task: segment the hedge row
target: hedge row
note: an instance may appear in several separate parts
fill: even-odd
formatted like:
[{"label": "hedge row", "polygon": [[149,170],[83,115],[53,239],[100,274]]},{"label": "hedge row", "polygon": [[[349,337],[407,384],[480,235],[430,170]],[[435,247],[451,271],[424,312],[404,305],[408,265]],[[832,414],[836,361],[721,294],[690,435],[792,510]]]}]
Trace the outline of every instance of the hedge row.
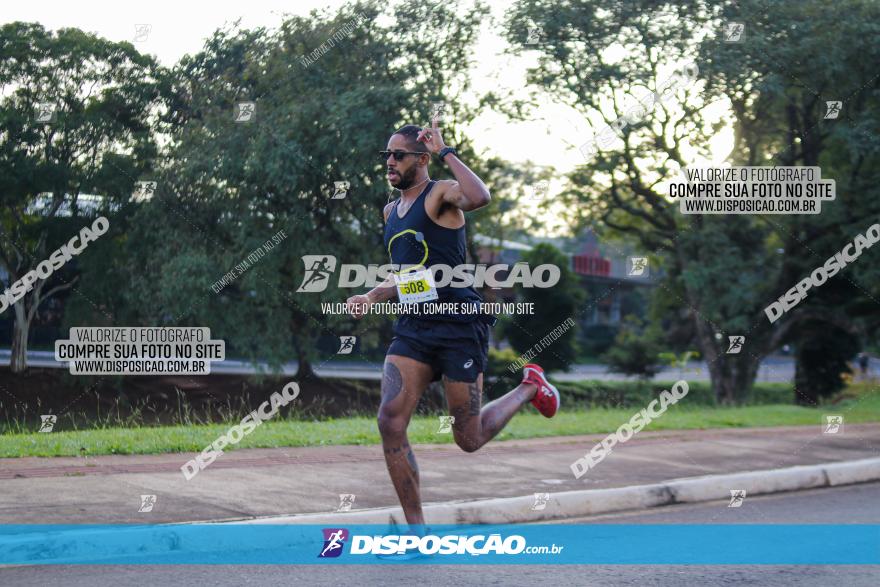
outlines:
[{"label": "hedge row", "polygon": [[[644,407],[664,390],[669,390],[674,381],[643,382],[638,380],[611,381],[585,380],[578,382],[561,382],[556,385],[563,397],[566,406],[599,407]],[[506,367],[516,361],[518,355],[510,349],[498,350],[490,347],[490,359],[488,375],[491,382],[500,379],[496,385],[483,385],[488,391],[489,399],[495,399],[520,382],[521,373],[519,369],[510,370]],[[762,383],[755,383],[749,395],[740,403],[747,405],[792,404],[794,396],[793,388],[790,383]],[[689,391],[684,405],[703,406],[717,406],[709,381],[688,381]]]},{"label": "hedge row", "polygon": [[[579,382],[562,382],[556,385],[568,406],[579,405],[586,407],[644,407],[664,390],[669,390],[674,382],[606,381],[591,380]],[[749,395],[742,404],[749,405],[791,404],[793,397],[792,385],[785,383],[756,383]],[[713,406],[717,405],[710,383],[706,381],[688,381],[689,392],[681,405],[704,406]]]}]

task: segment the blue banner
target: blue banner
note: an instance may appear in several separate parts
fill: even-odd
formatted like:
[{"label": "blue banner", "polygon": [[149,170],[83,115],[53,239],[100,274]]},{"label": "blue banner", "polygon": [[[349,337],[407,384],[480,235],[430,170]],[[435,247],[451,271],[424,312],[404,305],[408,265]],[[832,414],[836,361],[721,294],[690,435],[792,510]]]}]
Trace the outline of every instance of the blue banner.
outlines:
[{"label": "blue banner", "polygon": [[753,564],[816,565],[880,564],[880,525],[633,525],[611,524],[573,525],[435,525],[416,531],[373,525],[182,524],[178,525],[0,525],[0,564],[548,564],[694,564],[707,565]]}]

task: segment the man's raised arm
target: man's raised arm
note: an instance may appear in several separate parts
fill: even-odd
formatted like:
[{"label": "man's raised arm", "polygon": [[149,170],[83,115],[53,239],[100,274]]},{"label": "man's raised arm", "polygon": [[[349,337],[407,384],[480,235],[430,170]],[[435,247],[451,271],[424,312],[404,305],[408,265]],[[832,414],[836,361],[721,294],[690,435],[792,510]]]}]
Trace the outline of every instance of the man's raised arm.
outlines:
[{"label": "man's raised arm", "polygon": [[[449,167],[456,179],[455,183],[450,181],[447,188],[443,194],[443,201],[459,208],[464,211],[471,211],[486,206],[491,200],[490,192],[482,180],[459,159],[455,153],[449,153],[444,156],[443,160]],[[438,154],[446,147],[438,127],[438,116],[432,120],[432,128],[422,130],[417,140],[426,144],[431,152]]]}]

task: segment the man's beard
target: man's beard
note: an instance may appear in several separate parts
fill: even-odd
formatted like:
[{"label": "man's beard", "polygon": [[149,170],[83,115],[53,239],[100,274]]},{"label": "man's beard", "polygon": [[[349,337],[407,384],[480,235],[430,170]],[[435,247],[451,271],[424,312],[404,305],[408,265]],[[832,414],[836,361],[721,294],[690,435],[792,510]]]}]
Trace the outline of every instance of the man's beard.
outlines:
[{"label": "man's beard", "polygon": [[405,190],[413,186],[415,182],[417,168],[415,166],[410,168],[405,172],[403,174],[399,174],[400,180],[396,186],[393,186],[400,191]]}]

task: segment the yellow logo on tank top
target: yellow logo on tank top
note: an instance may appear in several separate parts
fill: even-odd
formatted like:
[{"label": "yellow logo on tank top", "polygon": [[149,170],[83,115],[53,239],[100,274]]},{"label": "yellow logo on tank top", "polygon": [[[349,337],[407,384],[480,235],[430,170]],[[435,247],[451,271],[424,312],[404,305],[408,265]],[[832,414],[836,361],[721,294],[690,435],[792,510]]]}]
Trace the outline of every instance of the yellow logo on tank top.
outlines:
[{"label": "yellow logo on tank top", "polygon": [[389,258],[394,266],[394,261],[391,252],[391,245],[395,239],[406,234],[414,234],[416,241],[421,242],[424,249],[424,255],[419,263],[394,273],[394,277],[398,292],[399,303],[416,303],[435,300],[439,297],[437,293],[433,275],[429,269],[425,268],[424,263],[427,261],[429,250],[423,234],[412,229],[406,229],[392,236],[388,243]]}]

